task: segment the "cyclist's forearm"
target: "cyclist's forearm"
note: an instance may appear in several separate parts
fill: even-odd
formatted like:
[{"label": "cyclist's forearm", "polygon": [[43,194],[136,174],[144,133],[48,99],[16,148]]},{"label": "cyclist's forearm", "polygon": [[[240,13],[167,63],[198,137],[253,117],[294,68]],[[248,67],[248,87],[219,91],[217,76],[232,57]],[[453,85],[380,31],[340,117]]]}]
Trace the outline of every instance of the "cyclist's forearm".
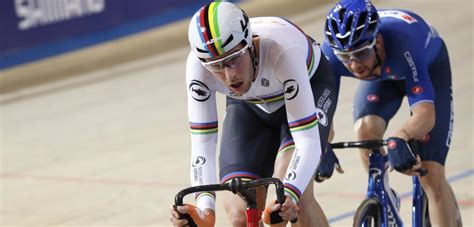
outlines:
[{"label": "cyclist's forearm", "polygon": [[316,140],[307,138],[301,138],[295,137],[295,150],[292,158],[286,172],[285,178],[283,182],[285,186],[285,194],[290,196],[295,203],[298,202],[302,194],[308,185],[311,180],[313,179],[313,175],[319,162],[321,153],[320,149],[321,145],[319,141],[320,140]]},{"label": "cyclist's forearm", "polygon": [[418,103],[412,110],[412,115],[394,135],[395,136],[406,140],[415,139],[420,139],[432,130],[435,124],[435,118],[436,118],[434,109],[434,105],[431,103]]},{"label": "cyclist's forearm", "polygon": [[[215,154],[216,152],[216,143],[212,142],[208,143],[202,143],[201,140],[203,138],[193,138],[192,143],[192,149],[191,162],[190,175],[191,185],[194,186],[209,184],[215,184],[219,182],[217,182]],[[215,193],[210,193],[206,192],[204,193],[200,193],[195,195],[197,207],[203,210],[208,208],[211,209],[215,209]],[[195,137],[194,135],[191,137]]]}]

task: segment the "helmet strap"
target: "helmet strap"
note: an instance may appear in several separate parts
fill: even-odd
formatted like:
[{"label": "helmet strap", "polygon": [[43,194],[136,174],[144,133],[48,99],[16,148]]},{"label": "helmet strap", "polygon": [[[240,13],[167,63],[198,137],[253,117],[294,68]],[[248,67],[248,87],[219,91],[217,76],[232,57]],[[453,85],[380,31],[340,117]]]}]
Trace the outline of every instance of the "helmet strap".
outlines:
[{"label": "helmet strap", "polygon": [[373,67],[372,70],[372,73],[379,65],[380,67],[382,62],[380,56],[378,53],[376,45],[375,44],[374,49],[376,56],[376,63]]},{"label": "helmet strap", "polygon": [[257,78],[256,77],[257,72],[256,68],[257,70],[259,63],[258,55],[255,53],[256,49],[252,44],[252,47],[250,49],[250,55],[253,65],[252,63],[254,72],[253,79]]}]

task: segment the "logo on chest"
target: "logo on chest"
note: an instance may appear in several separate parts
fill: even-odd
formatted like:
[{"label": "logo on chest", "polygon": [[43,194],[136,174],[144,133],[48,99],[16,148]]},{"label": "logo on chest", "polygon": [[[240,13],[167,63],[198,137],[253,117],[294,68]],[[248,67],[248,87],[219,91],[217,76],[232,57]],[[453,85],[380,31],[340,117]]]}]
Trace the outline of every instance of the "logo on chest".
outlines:
[{"label": "logo on chest", "polygon": [[261,81],[261,86],[268,87],[269,87],[270,82],[269,81],[268,79],[264,78],[262,78]]}]

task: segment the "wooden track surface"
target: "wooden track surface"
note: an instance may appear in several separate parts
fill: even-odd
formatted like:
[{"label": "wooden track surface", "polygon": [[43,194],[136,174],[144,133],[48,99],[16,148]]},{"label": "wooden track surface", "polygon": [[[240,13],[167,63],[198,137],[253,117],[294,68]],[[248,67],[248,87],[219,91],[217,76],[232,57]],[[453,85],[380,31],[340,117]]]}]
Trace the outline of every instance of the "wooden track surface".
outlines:
[{"label": "wooden track surface", "polygon": [[[190,137],[186,111],[185,60],[189,48],[184,44],[172,46],[176,50],[151,53],[144,57],[133,57],[122,64],[105,64],[95,69],[92,64],[85,72],[76,67],[73,73],[65,71],[67,75],[54,75],[62,79],[38,83],[25,83],[29,86],[4,87],[0,95],[1,192],[0,197],[0,227],[28,226],[170,226],[168,207],[172,205],[175,193],[189,185]],[[454,135],[446,166],[447,174],[458,200],[465,226],[474,226],[473,215],[474,192],[473,177],[473,72],[473,2],[466,0],[443,1],[439,0],[388,0],[375,2],[378,8],[398,7],[414,10],[435,26],[447,42],[452,63],[455,116]],[[330,180],[322,184],[316,184],[315,193],[333,226],[351,226],[351,214],[363,198],[366,185],[366,176],[355,151],[345,151],[337,153],[346,172],[342,175],[337,174]],[[356,80],[344,78],[335,120],[336,141],[353,139],[351,108],[352,98],[357,84]],[[289,18],[318,40],[322,40],[323,20],[331,5],[322,4],[293,11]],[[411,178],[392,172],[390,185],[403,195],[411,189]],[[51,62],[34,64],[33,69],[27,67],[3,73],[38,73],[50,72]],[[397,117],[389,125],[389,132],[406,119],[409,113],[405,102]],[[402,214],[405,221],[410,227],[410,197],[404,196],[402,202]],[[244,5],[249,11],[257,13],[268,7],[268,2]],[[217,226],[228,226],[218,197],[218,216]],[[219,108],[222,118],[223,97],[219,97]],[[87,53],[78,57],[91,58]],[[99,51],[113,50],[97,47]],[[132,40],[140,41],[139,35]],[[261,15],[248,13],[252,16]]]}]

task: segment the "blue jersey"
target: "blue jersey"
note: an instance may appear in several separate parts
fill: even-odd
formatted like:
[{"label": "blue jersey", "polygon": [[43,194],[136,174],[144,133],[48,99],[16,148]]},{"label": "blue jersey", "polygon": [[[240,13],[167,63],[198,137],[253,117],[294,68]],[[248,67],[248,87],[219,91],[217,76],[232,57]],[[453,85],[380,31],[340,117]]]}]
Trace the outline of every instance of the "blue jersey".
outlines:
[{"label": "blue jersey", "polygon": [[[378,10],[381,23],[379,29],[380,34],[383,36],[385,52],[386,54],[382,67],[382,73],[378,80],[404,80],[406,92],[410,106],[420,102],[434,102],[435,96],[428,69],[435,60],[439,53],[442,41],[435,29],[433,28],[419,16],[412,12],[406,10],[394,9]],[[330,62],[339,82],[340,76],[346,76],[353,77],[352,73],[338,60],[326,40],[322,45],[322,50]]]}]

